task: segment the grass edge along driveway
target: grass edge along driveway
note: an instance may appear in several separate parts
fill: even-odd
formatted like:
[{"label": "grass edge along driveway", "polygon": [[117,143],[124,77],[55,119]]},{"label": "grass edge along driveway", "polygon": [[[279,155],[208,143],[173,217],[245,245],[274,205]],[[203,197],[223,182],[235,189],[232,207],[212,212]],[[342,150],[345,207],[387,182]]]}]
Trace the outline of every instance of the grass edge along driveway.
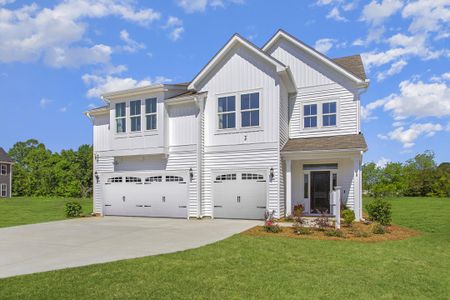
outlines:
[{"label": "grass edge along driveway", "polygon": [[334,298],[365,298],[369,299],[382,298],[420,298],[449,299],[450,293],[450,199],[416,198],[389,199],[393,205],[393,217],[396,224],[413,228],[424,232],[420,236],[405,240],[379,243],[363,243],[343,241],[323,241],[281,238],[275,236],[266,238],[238,235],[208,246],[172,254],[141,258],[50,272],[21,276],[0,280],[0,299],[39,298],[51,299],[102,298],[149,298],[158,299],[191,298],[203,299],[212,298],[275,298],[279,299]]}]

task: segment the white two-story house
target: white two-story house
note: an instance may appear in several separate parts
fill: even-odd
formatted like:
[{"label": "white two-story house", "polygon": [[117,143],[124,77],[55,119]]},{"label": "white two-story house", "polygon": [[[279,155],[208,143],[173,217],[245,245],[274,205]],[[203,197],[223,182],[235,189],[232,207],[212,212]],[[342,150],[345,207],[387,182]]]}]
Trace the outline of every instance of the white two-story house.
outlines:
[{"label": "white two-story house", "polygon": [[330,191],[340,185],[342,202],[355,212],[357,219],[361,218],[361,164],[363,153],[367,148],[360,126],[360,96],[368,86],[360,55],[332,59],[328,58],[280,29],[261,49],[238,35],[234,35],[189,83],[175,84],[161,84],[103,94],[106,105],[86,112],[93,124],[94,162],[94,212],[103,215],[151,216],[157,217],[262,219],[266,211],[274,211],[276,217],[289,215],[296,204],[303,204],[307,214],[330,213]]}]

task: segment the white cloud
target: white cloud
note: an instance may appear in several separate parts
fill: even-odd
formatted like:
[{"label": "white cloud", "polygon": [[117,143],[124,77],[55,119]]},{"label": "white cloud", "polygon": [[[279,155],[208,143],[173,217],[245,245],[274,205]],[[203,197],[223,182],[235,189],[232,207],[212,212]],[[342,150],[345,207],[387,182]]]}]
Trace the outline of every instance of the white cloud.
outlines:
[{"label": "white cloud", "polygon": [[378,118],[374,116],[372,116],[372,112],[376,109],[383,106],[387,100],[381,99],[370,103],[364,106],[361,106],[361,117],[363,121],[367,121],[372,120]]},{"label": "white cloud", "polygon": [[139,10],[134,7],[132,1],[114,0],[67,0],[51,8],[39,8],[37,4],[25,5],[14,9],[0,8],[0,15],[0,58],[0,62],[21,62],[36,61],[43,57],[53,66],[74,66],[74,57],[79,57],[80,53],[93,58],[84,58],[80,60],[78,65],[89,63],[103,63],[108,57],[108,52],[105,45],[96,45],[92,47],[84,47],[78,44],[83,41],[87,26],[85,20],[95,18],[103,18],[109,16],[114,16],[145,26],[160,18],[160,13],[148,8]]},{"label": "white cloud", "polygon": [[396,120],[398,120],[410,117],[422,118],[427,117],[443,117],[450,116],[450,87],[445,83],[425,83],[421,81],[416,82],[406,80],[399,83],[400,93],[398,94],[393,94],[379,101],[385,101],[384,110],[393,112]]},{"label": "white cloud", "polygon": [[0,6],[1,6],[8,4],[13,3],[16,1],[14,0],[0,0]]},{"label": "white cloud", "polygon": [[387,164],[391,162],[391,160],[387,158],[383,157],[382,157],[375,163],[378,168],[384,168]]},{"label": "white cloud", "polygon": [[101,44],[88,48],[63,48],[55,47],[48,49],[45,55],[44,60],[47,65],[57,68],[66,67],[77,67],[81,65],[94,64],[104,64],[110,61],[110,57],[112,52],[111,47]]},{"label": "white cloud", "polygon": [[109,92],[123,90],[155,84],[169,82],[171,82],[171,79],[162,76],[158,76],[153,80],[146,78],[142,80],[137,80],[130,77],[119,77],[108,75],[104,76],[91,74],[84,74],[82,77],[83,82],[90,87],[86,95],[89,98],[99,98],[103,94]]},{"label": "white cloud", "polygon": [[327,38],[322,38],[324,39],[320,39],[315,42],[314,48],[318,51],[325,54],[326,53],[331,49],[336,41],[335,39]]},{"label": "white cloud", "polygon": [[246,1],[242,0],[227,0],[229,1],[223,0],[177,0],[176,2],[178,6],[179,6],[187,13],[204,12],[208,6],[215,8],[223,8],[227,5],[224,3],[228,2],[234,4],[242,4]]},{"label": "white cloud", "polygon": [[133,53],[141,49],[145,49],[146,48],[144,44],[142,43],[140,43],[131,38],[127,30],[121,30],[120,33],[120,39],[125,42],[125,45],[120,47],[120,49],[126,52]]},{"label": "white cloud", "polygon": [[41,98],[39,104],[42,109],[44,109],[50,105],[50,104],[54,101],[46,98]]},{"label": "white cloud", "polygon": [[416,141],[419,137],[424,135],[427,137],[432,137],[435,133],[443,130],[444,128],[441,124],[425,123],[414,123],[408,128],[404,128],[403,126],[395,128],[395,129],[387,134],[387,136],[390,140],[394,140],[402,143],[404,148],[410,148],[414,146]]},{"label": "white cloud", "polygon": [[383,23],[383,21],[401,9],[403,5],[402,1],[398,0],[384,0],[379,2],[375,0],[373,0],[363,8],[361,18],[361,20],[374,25],[379,25]]},{"label": "white cloud", "polygon": [[388,77],[400,73],[403,69],[408,63],[405,60],[401,59],[401,60],[394,62],[391,66],[387,71],[378,73],[377,75],[377,79],[378,81],[382,81]]},{"label": "white cloud", "polygon": [[180,19],[176,17],[170,16],[167,21],[164,27],[165,28],[170,30],[169,37],[172,41],[176,41],[180,39],[183,32],[185,31],[183,25],[183,21]]},{"label": "white cloud", "polygon": [[340,12],[338,7],[334,7],[328,14],[326,17],[328,19],[332,19],[336,21],[346,22],[349,20],[344,17],[340,15]]},{"label": "white cloud", "polygon": [[447,73],[444,73],[439,76],[434,76],[430,78],[430,81],[435,82],[450,81],[450,72],[445,72]]},{"label": "white cloud", "polygon": [[63,107],[58,110],[62,113],[63,113],[67,112],[68,108],[67,107]]},{"label": "white cloud", "polygon": [[450,19],[450,4],[448,0],[435,0],[431,1],[422,0],[418,1],[409,2],[402,11],[402,18],[411,18],[412,21],[409,27],[409,31],[414,33],[426,31],[427,32],[437,32],[441,31],[443,26],[448,26]]}]

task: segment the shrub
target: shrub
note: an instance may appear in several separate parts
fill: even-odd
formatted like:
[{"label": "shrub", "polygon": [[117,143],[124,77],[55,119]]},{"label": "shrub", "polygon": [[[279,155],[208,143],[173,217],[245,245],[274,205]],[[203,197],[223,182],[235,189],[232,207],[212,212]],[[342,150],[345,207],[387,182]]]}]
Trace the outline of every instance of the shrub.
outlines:
[{"label": "shrub", "polygon": [[369,220],[377,222],[381,224],[382,225],[390,225],[392,217],[391,216],[391,204],[385,200],[379,199],[375,199],[367,204],[366,207],[369,216]]},{"label": "shrub", "polygon": [[386,232],[386,230],[384,226],[380,224],[375,224],[372,229],[372,232],[375,234],[385,234]]},{"label": "shrub", "polygon": [[293,217],[294,221],[297,225],[298,226],[302,226],[300,225],[304,224],[303,213],[304,213],[304,209],[303,205],[296,205],[294,206]]},{"label": "shrub", "polygon": [[329,218],[324,214],[320,215],[322,216],[316,218],[313,222],[316,227],[321,231],[325,231],[326,229],[330,227],[329,220]]},{"label": "shrub", "polygon": [[300,235],[307,235],[312,234],[312,232],[311,228],[300,226],[294,226],[294,233]]},{"label": "shrub", "polygon": [[325,235],[328,236],[333,237],[337,237],[344,238],[345,236],[344,232],[340,230],[336,229],[333,229],[325,231]]},{"label": "shrub", "polygon": [[355,237],[359,237],[366,238],[370,236],[368,232],[362,231],[356,231],[353,233]]},{"label": "shrub", "polygon": [[282,229],[279,225],[274,222],[274,216],[273,218],[274,212],[273,210],[272,212],[266,211],[265,214],[265,223],[263,227],[263,230],[267,232],[276,233],[278,233],[282,231]]},{"label": "shrub", "polygon": [[343,221],[345,224],[346,225],[350,227],[354,221],[355,219],[355,215],[354,211],[348,209],[344,209],[346,210],[343,210],[341,216],[342,214]]},{"label": "shrub", "polygon": [[82,211],[82,207],[80,203],[76,202],[67,202],[65,208],[65,212],[67,217],[71,218],[74,217],[78,217],[81,215]]}]

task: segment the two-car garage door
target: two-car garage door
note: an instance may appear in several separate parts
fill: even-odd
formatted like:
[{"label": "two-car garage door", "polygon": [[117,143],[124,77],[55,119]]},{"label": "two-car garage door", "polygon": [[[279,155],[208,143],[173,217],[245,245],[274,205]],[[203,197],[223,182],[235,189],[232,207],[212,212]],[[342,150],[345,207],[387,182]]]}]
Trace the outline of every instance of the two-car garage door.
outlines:
[{"label": "two-car garage door", "polygon": [[165,173],[167,172],[155,173],[131,173],[120,173],[108,174],[103,181],[102,188],[102,194],[104,201],[104,215],[131,216],[143,216],[162,217],[187,218],[188,191],[186,178],[186,174]]}]

